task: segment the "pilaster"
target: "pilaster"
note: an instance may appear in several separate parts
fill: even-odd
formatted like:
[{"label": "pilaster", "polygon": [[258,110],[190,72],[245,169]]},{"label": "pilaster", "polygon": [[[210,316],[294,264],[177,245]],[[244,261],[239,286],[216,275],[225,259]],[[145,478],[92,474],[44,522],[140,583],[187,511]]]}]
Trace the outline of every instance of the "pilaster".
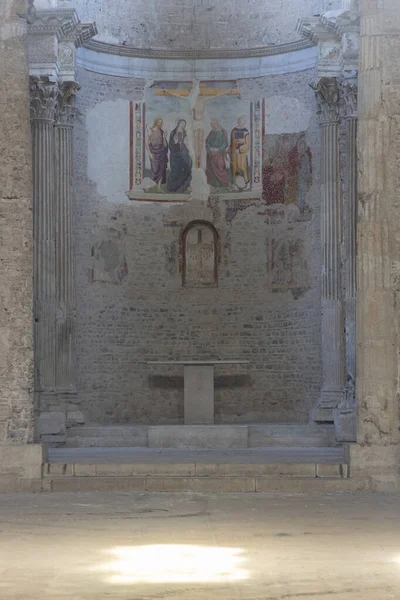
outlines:
[{"label": "pilaster", "polygon": [[35,356],[35,389],[40,409],[44,402],[51,403],[56,389],[56,366],[55,305],[56,294],[55,275],[56,263],[55,254],[56,216],[54,200],[55,186],[55,145],[54,126],[58,87],[45,78],[31,78],[31,110],[33,165],[34,262],[34,324]]},{"label": "pilaster", "polygon": [[334,418],[337,441],[346,442],[354,442],[356,438],[355,394],[356,382],[356,278],[357,246],[356,240],[357,230],[357,172],[358,168],[357,159],[357,100],[358,90],[357,77],[353,75],[342,78],[341,84],[341,94],[343,102],[346,139],[345,159],[346,169],[343,175],[345,186],[343,199],[344,249],[343,259],[345,279],[344,284],[345,334],[346,382],[344,398],[340,405],[334,412]]},{"label": "pilaster", "polygon": [[[42,441],[59,444],[65,441],[67,416],[78,415],[79,423],[84,419],[76,409],[77,398],[76,385],[76,365],[74,359],[75,301],[72,232],[72,200],[73,124],[76,113],[73,104],[78,86],[76,82],[76,49],[97,32],[95,24],[81,24],[75,10],[51,8],[37,11],[36,20],[28,27],[29,69],[32,85],[32,98],[31,105],[34,163],[34,221],[35,243],[34,275],[35,321],[35,387],[39,413],[37,424],[37,433]],[[68,418],[72,425],[74,418]]]},{"label": "pilaster", "polygon": [[320,399],[313,415],[314,420],[321,422],[333,422],[333,412],[343,400],[344,386],[344,315],[341,290],[341,258],[340,254],[341,232],[340,188],[339,173],[339,88],[336,78],[323,77],[313,86],[317,101],[321,132],[321,222],[322,282],[321,300],[322,316],[322,389]]},{"label": "pilaster", "polygon": [[75,296],[72,223],[72,200],[73,126],[77,111],[73,105],[78,88],[77,84],[73,82],[61,83],[58,99],[56,114],[55,141],[56,149],[56,168],[55,181],[56,185],[55,202],[56,224],[56,338],[57,342],[56,353],[56,386],[59,404],[73,400],[76,395],[76,372],[74,340],[75,328]]}]

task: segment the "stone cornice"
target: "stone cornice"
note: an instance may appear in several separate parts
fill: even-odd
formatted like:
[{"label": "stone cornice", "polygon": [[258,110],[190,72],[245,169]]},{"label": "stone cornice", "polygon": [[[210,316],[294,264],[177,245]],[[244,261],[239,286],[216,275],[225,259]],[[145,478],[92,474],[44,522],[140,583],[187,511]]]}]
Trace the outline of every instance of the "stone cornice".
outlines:
[{"label": "stone cornice", "polygon": [[322,41],[329,40],[335,40],[339,41],[339,37],[335,29],[331,24],[328,25],[323,15],[321,16],[299,19],[297,26],[297,30],[301,36],[315,45]]},{"label": "stone cornice", "polygon": [[209,49],[187,50],[159,49],[148,49],[136,48],[131,46],[106,43],[98,40],[87,39],[82,44],[84,48],[100,53],[128,57],[149,59],[180,60],[235,59],[254,58],[279,55],[309,48],[315,45],[311,40],[301,39],[290,43],[278,45],[245,49]]},{"label": "stone cornice", "polygon": [[80,47],[98,32],[95,23],[81,23],[75,9],[46,9],[36,11],[36,21],[29,26],[29,35],[37,35],[41,36],[50,35],[55,35],[58,41],[70,40],[75,42],[76,47]]}]

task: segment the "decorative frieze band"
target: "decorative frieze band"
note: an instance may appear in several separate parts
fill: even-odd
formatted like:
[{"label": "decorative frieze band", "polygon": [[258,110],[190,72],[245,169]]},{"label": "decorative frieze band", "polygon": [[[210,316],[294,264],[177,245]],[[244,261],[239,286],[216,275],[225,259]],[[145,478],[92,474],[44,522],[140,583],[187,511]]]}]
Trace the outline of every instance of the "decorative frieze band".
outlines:
[{"label": "decorative frieze band", "polygon": [[258,58],[283,54],[290,53],[313,47],[315,44],[311,41],[303,39],[288,43],[261,47],[251,48],[215,49],[216,48],[192,49],[171,49],[163,48],[157,49],[151,48],[136,48],[132,46],[119,44],[112,44],[97,40],[92,39],[92,34],[82,44],[84,48],[100,53],[129,57],[148,59],[179,60],[205,60]]}]

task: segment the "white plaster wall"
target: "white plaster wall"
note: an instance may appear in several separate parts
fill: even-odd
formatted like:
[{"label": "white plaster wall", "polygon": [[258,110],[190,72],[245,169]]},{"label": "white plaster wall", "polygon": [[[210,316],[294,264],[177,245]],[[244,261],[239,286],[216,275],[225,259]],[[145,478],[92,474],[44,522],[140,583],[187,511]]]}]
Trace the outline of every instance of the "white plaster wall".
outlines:
[{"label": "white plaster wall", "polygon": [[88,143],[91,150],[88,156],[88,177],[97,184],[98,192],[109,202],[120,201],[129,189],[129,172],[127,160],[129,153],[129,137],[127,133],[127,124],[129,120],[129,100],[119,99],[115,101],[107,101],[97,104],[88,110],[86,120],[88,135]]},{"label": "white plaster wall", "polygon": [[59,7],[75,7],[82,21],[96,21],[99,33],[98,37],[104,41],[131,44],[136,47],[147,48],[246,48],[284,43],[299,38],[295,24],[299,18],[317,14],[324,10],[325,0],[232,0],[228,2],[220,0],[121,0],[117,2],[108,0],[58,0]]}]

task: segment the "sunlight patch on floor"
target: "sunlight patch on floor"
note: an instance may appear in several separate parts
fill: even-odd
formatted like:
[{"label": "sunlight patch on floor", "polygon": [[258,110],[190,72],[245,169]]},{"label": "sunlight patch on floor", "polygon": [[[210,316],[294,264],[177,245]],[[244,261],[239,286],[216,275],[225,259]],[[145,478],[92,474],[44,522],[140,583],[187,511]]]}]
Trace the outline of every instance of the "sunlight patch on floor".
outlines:
[{"label": "sunlight patch on floor", "polygon": [[182,583],[224,583],[245,580],[249,578],[249,572],[242,566],[245,561],[244,550],[239,548],[215,547],[192,545],[166,545],[124,546],[115,547],[105,553],[111,557],[109,561],[95,568],[96,571],[104,572],[107,578],[107,582],[117,584],[154,583],[165,583],[169,582]]}]

